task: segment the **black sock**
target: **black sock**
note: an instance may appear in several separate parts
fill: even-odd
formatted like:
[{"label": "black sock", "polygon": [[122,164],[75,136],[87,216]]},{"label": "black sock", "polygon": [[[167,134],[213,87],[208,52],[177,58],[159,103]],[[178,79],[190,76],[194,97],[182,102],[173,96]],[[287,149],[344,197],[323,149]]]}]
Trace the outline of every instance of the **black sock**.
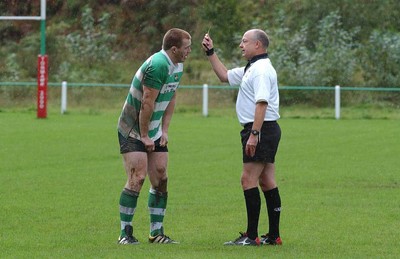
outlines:
[{"label": "black sock", "polygon": [[278,188],[277,187],[273,189],[268,191],[265,191],[264,194],[266,200],[268,216],[269,220],[269,231],[268,233],[271,238],[276,238],[280,236],[279,229],[280,214],[281,208],[281,201]]},{"label": "black sock", "polygon": [[261,206],[261,202],[259,190],[256,186],[255,188],[249,189],[244,191],[245,200],[246,204],[247,214],[248,225],[247,226],[247,236],[252,239],[255,240],[258,235],[258,226],[260,211]]}]

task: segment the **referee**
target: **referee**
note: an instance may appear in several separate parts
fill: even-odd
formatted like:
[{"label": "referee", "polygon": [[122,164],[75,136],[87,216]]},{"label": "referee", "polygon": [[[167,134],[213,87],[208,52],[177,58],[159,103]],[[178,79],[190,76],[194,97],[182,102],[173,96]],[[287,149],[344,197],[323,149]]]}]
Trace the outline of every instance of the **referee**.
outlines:
[{"label": "referee", "polygon": [[[277,122],[280,117],[279,112],[279,98],[277,74],[268,57],[267,50],[269,43],[268,35],[263,30],[251,29],[244,33],[239,46],[243,57],[248,61],[247,66],[228,70],[214,52],[213,41],[208,33],[204,36],[202,44],[214,71],[221,82],[227,82],[231,85],[240,85],[239,91],[236,103],[236,111],[238,119],[243,128],[240,132],[243,152],[243,166],[241,180],[247,211],[247,230],[235,240],[224,243],[226,245],[282,245],[279,230],[279,223],[281,207],[281,200],[275,178],[275,158],[281,135],[281,130]],[[261,204],[260,192],[258,186],[260,186],[266,200],[269,224],[268,233],[258,238],[258,226]]]}]

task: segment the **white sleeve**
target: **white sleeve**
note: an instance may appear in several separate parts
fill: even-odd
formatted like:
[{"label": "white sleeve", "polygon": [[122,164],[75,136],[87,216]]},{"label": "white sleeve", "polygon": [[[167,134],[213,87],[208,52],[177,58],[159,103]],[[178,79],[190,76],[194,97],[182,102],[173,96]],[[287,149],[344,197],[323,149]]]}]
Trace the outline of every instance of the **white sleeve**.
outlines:
[{"label": "white sleeve", "polygon": [[227,71],[229,72],[227,73],[229,85],[234,86],[238,86],[241,84],[243,76],[244,76],[244,67],[239,67],[241,68],[235,68]]},{"label": "white sleeve", "polygon": [[263,74],[255,77],[253,80],[255,98],[255,102],[268,102],[270,97],[271,85],[268,76],[264,74]]}]

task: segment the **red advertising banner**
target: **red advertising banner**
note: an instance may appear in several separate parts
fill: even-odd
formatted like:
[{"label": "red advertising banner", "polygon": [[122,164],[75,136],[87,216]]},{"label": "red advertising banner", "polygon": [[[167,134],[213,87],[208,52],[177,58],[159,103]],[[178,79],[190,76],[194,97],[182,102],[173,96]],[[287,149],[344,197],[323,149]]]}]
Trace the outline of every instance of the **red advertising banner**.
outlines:
[{"label": "red advertising banner", "polygon": [[39,55],[38,58],[38,62],[37,66],[38,70],[37,77],[37,86],[38,84],[37,93],[37,118],[46,118],[47,116],[47,96],[48,74],[48,56],[46,55]]}]

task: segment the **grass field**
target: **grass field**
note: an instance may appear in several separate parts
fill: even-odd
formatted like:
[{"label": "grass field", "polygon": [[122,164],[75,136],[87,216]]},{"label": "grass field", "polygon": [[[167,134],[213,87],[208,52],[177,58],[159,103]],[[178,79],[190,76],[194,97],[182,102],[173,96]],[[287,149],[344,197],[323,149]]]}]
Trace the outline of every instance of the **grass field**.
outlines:
[{"label": "grass field", "polygon": [[[37,119],[33,111],[2,111],[0,115],[1,132],[0,137],[0,258],[7,258],[224,258],[400,258],[400,158],[400,120],[347,119],[343,120],[282,118],[280,122],[283,133],[277,160],[277,178],[282,199],[281,234],[284,244],[280,247],[224,247],[222,243],[238,236],[246,227],[245,205],[240,184],[241,162],[239,135],[240,127],[234,114],[214,114],[207,118],[191,113],[175,113],[170,130],[169,199],[165,223],[166,233],[182,243],[178,245],[151,245],[146,242],[149,229],[147,206],[148,180],[142,190],[134,220],[134,234],[142,244],[135,246],[117,246],[116,242],[119,232],[118,201],[125,179],[117,142],[116,123],[119,111],[101,112],[93,114],[72,112],[66,115],[51,113],[48,119]],[[261,234],[267,231],[265,203],[263,198],[261,220],[259,230]]]}]

